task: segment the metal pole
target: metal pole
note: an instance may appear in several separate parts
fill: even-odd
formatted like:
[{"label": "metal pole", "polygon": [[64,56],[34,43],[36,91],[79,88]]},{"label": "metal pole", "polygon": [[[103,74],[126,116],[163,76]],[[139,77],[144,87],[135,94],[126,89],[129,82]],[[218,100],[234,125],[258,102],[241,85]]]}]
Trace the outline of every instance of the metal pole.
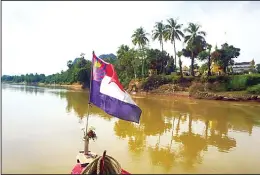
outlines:
[{"label": "metal pole", "polygon": [[[93,59],[92,57],[91,66],[90,81],[89,95],[88,110],[87,117],[85,135],[84,137],[85,141],[84,154],[87,155],[89,151],[89,138],[87,137],[88,127],[88,123],[90,111],[90,106],[91,108],[90,103],[91,105],[90,101],[90,97],[92,84],[92,80],[93,74],[92,76],[93,70],[92,71],[93,67]],[[95,53],[94,54],[94,50],[92,53],[93,53],[93,57]]]}]

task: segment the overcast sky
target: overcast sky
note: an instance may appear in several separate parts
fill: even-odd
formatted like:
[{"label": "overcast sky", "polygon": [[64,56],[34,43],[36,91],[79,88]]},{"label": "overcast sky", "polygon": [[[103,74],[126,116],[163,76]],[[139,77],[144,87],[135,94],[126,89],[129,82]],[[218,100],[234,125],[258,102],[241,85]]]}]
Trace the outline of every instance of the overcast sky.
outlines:
[{"label": "overcast sky", "polygon": [[[97,55],[112,53],[116,54],[117,49],[122,44],[132,45],[131,40],[131,36],[136,28],[143,26],[147,32],[151,33],[155,22],[167,19],[171,17],[176,18],[186,27],[188,22],[194,22],[202,25],[201,29],[207,32],[206,40],[214,46],[223,44],[225,41],[237,47],[241,48],[241,56],[235,61],[250,61],[254,58],[257,63],[260,63],[259,33],[260,25],[260,2],[244,2],[240,1],[236,2],[174,2],[164,2],[160,1],[144,2],[132,2],[128,1],[124,2],[94,2],[84,1],[72,2],[74,1],[54,2],[49,1],[43,2],[24,2],[4,1],[2,4],[2,68],[2,73],[12,75],[31,73],[39,73],[50,74],[59,72],[67,69],[66,64],[68,60],[74,60],[81,52],[86,53],[86,57],[90,59],[92,51],[94,49]],[[164,48],[173,56],[173,46],[169,42]],[[159,42],[150,41],[150,47],[155,48],[160,48]],[[191,61],[187,58],[182,58],[185,65],[189,65]],[[177,50],[182,49],[182,42],[177,42]]]}]

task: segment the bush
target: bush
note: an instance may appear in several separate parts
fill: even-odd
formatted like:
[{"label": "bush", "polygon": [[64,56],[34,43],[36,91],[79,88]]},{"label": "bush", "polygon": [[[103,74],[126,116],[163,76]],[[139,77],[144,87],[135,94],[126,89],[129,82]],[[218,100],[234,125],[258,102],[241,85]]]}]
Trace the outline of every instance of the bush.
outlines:
[{"label": "bush", "polygon": [[148,77],[148,78],[144,80],[144,82],[142,86],[142,89],[146,90],[146,91],[155,89],[164,84],[170,83],[171,81],[171,80],[168,76],[158,75],[154,75],[150,77]]},{"label": "bush", "polygon": [[234,91],[245,90],[247,87],[247,77],[243,75],[234,75],[236,76],[232,76],[231,79],[228,84],[228,90],[232,91],[233,89]]},{"label": "bush", "polygon": [[260,74],[250,74],[248,75],[247,76],[247,86],[251,86],[255,85],[260,84]]},{"label": "bush", "polygon": [[258,84],[247,88],[247,92],[251,94],[255,94],[260,95],[260,84]]},{"label": "bush", "polygon": [[221,75],[219,76],[208,76],[210,77],[205,76],[201,76],[200,81],[201,82],[206,83],[204,82],[212,83],[217,82],[221,83],[225,83],[229,81],[230,79],[230,77],[225,75]]},{"label": "bush", "polygon": [[235,90],[233,91],[241,90],[245,90],[248,88],[246,87],[252,86],[258,84],[260,84],[260,74],[251,74],[247,75],[237,75],[231,76],[231,78],[228,84],[228,90]]},{"label": "bush", "polygon": [[227,91],[226,83],[215,82],[213,83],[206,83],[205,85],[207,90],[215,92],[220,92]]},{"label": "bush", "polygon": [[168,75],[164,76],[169,80],[169,82],[177,84],[175,83],[189,83],[193,81],[194,79],[194,77],[190,76],[184,76],[184,77],[173,75]]}]

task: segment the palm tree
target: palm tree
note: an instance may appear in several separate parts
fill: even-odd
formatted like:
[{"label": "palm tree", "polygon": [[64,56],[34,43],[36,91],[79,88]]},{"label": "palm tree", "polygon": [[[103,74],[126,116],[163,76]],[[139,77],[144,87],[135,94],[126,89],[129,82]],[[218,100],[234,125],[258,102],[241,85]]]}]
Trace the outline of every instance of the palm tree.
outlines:
[{"label": "palm tree", "polygon": [[191,73],[193,77],[194,75],[194,60],[195,58],[198,54],[204,48],[206,44],[205,40],[206,32],[198,30],[202,27],[200,25],[193,23],[189,23],[188,27],[184,30],[184,32],[189,34],[184,37],[184,43],[187,43],[187,50],[192,54],[190,55],[191,61]]},{"label": "palm tree", "polygon": [[171,42],[174,46],[174,50],[175,58],[174,56],[175,62],[175,69],[176,67],[176,54],[177,56],[176,50],[175,39],[179,40],[180,41],[181,41],[181,37],[184,37],[184,35],[182,31],[181,30],[182,24],[178,24],[176,19],[171,18],[167,20],[167,24],[168,23],[165,27],[165,38],[166,42],[167,40],[171,41]]},{"label": "palm tree", "polygon": [[[150,35],[144,31],[143,27],[140,27],[135,30],[133,35],[132,36],[132,42],[134,45],[138,45],[140,50],[144,51],[143,50],[145,45],[148,44],[149,40],[147,37],[147,35]],[[142,75],[144,78],[144,57],[143,55],[142,64]]]},{"label": "palm tree", "polygon": [[155,40],[158,39],[162,48],[162,53],[163,51],[163,41],[165,34],[165,27],[163,23],[164,22],[156,22],[155,27],[154,25],[154,30],[152,31],[153,35],[153,38],[151,39]]},{"label": "palm tree", "polygon": [[179,64],[180,72],[180,76],[183,77],[182,68],[182,60],[181,62],[182,51],[180,51],[177,53],[179,60]]}]

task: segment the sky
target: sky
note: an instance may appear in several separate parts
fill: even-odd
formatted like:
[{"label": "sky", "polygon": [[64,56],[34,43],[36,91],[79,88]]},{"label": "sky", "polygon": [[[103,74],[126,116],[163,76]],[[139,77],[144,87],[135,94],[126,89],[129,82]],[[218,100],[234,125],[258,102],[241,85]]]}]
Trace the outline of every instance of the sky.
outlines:
[{"label": "sky", "polygon": [[[9,75],[19,75],[29,73],[43,73],[47,75],[59,72],[67,69],[67,60],[73,60],[83,52],[87,59],[91,59],[93,49],[97,55],[113,53],[116,54],[117,49],[122,43],[133,47],[131,37],[135,29],[142,26],[150,35],[156,22],[165,21],[169,18],[179,18],[178,22],[183,24],[183,28],[187,27],[189,21],[202,25],[201,29],[207,33],[206,39],[209,44],[220,46],[225,42],[241,49],[241,55],[234,61],[250,61],[254,59],[256,63],[260,63],[259,35],[260,21],[260,2],[254,1],[242,1],[232,2],[218,1],[214,2],[206,1],[198,2],[186,1],[152,1],[148,2],[132,1],[109,1],[111,2],[93,1],[44,1],[26,2],[4,1],[2,4],[2,74]],[[171,55],[175,54],[171,43],[166,43],[164,49]],[[150,39],[149,47],[161,49],[159,42]],[[183,65],[190,65],[190,59],[182,57]],[[177,51],[182,49],[183,43],[177,41]]]}]

